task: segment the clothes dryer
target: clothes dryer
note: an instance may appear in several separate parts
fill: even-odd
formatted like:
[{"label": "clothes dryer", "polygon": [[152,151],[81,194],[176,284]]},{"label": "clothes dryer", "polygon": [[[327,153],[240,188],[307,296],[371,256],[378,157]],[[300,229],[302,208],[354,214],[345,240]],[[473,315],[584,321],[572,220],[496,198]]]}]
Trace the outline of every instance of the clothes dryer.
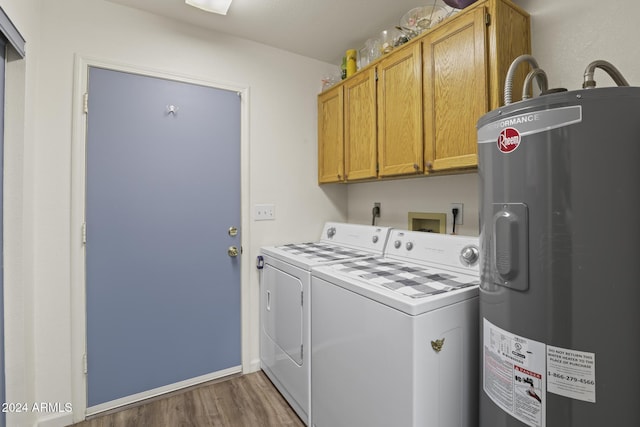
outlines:
[{"label": "clothes dryer", "polygon": [[477,424],[478,390],[478,238],[396,230],[391,230],[384,255],[351,260],[315,268],[312,272],[312,427],[408,427],[427,426],[450,427],[471,427]]},{"label": "clothes dryer", "polygon": [[321,237],[317,242],[291,244],[279,246],[263,247],[258,262],[262,270],[260,296],[260,356],[262,369],[304,422],[308,424],[310,412],[310,377],[311,371],[310,332],[311,268],[317,266],[356,258],[382,254],[390,228],[384,227],[329,222],[324,225]]}]

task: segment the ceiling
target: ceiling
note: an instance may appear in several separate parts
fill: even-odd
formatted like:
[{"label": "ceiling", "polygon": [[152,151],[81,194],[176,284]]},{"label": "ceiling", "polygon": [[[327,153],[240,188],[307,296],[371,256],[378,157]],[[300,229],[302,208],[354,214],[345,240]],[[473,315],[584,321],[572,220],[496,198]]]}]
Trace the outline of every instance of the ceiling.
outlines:
[{"label": "ceiling", "polygon": [[326,62],[339,64],[346,50],[351,48],[360,49],[368,38],[375,37],[382,30],[399,25],[400,18],[413,7],[430,5],[435,2],[448,8],[441,0],[234,0],[226,16],[211,14],[185,4],[183,0],[106,0],[111,2],[165,16],[187,23],[251,40]]}]

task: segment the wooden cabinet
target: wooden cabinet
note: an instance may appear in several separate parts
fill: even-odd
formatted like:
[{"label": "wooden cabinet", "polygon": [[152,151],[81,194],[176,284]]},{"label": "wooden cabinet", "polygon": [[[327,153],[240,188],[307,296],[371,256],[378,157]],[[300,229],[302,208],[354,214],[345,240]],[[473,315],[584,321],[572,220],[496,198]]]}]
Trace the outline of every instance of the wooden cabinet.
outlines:
[{"label": "wooden cabinet", "polygon": [[[530,52],[530,19],[528,14],[508,0],[481,0],[374,62],[337,86],[319,95],[318,108],[319,182],[339,182],[413,175],[448,173],[475,169],[477,165],[477,151],[476,122],[483,114],[502,105],[502,94],[506,73],[512,61],[518,56]],[[520,88],[528,70],[522,65],[514,80],[514,88]]]},{"label": "wooden cabinet", "polygon": [[422,98],[421,45],[417,43],[400,48],[380,61],[377,67],[378,75],[378,148],[379,177],[413,174],[423,171]]},{"label": "wooden cabinet", "polygon": [[343,110],[343,87],[340,86],[330,89],[319,95],[318,100],[318,183],[327,183],[340,182],[344,181],[344,133]]},{"label": "wooden cabinet", "polygon": [[318,179],[319,183],[331,183],[372,178],[377,178],[377,133],[376,110],[376,88],[375,69],[372,68],[319,95],[318,100]]},{"label": "wooden cabinet", "polygon": [[377,132],[376,109],[376,86],[375,69],[371,68],[344,82],[344,135],[345,157],[345,178],[352,181],[377,177]]},{"label": "wooden cabinet", "polygon": [[448,25],[437,28],[423,39],[424,71],[424,115],[425,173],[447,170],[467,168],[477,166],[477,141],[475,124],[480,117],[488,111],[488,94],[485,8],[478,8],[455,19]]},{"label": "wooden cabinet", "polygon": [[[501,105],[505,76],[512,61],[520,55],[530,52],[530,16],[507,0],[491,0],[480,3],[475,7],[461,12],[446,24],[435,28],[423,37],[424,113],[425,173],[463,170],[477,167],[477,142],[476,123],[481,116]],[[513,87],[520,88],[528,70],[524,66],[519,69]]]}]

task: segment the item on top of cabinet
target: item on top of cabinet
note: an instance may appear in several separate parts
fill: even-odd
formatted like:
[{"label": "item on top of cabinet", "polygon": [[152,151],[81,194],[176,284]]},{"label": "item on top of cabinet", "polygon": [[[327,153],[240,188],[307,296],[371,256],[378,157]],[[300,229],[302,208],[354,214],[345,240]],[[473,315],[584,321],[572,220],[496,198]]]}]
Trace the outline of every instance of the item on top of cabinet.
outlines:
[{"label": "item on top of cabinet", "polygon": [[380,50],[380,54],[386,54],[392,51],[394,47],[398,46],[400,37],[402,37],[402,33],[394,27],[382,31],[379,36]]},{"label": "item on top of cabinet", "polygon": [[369,62],[373,61],[380,57],[380,51],[381,53],[380,45],[380,41],[376,38],[370,38],[372,39],[368,39],[365,43],[365,49],[367,49]]},{"label": "item on top of cabinet", "polygon": [[341,79],[343,80],[347,77],[346,62],[346,56],[343,56],[341,66]]},{"label": "item on top of cabinet", "polygon": [[357,56],[357,69],[359,70],[365,67],[380,56],[379,41],[374,38],[370,38],[365,41],[363,46],[359,50]]},{"label": "item on top of cabinet", "polygon": [[403,35],[403,36],[407,39],[400,44],[404,43],[420,34],[414,30],[406,28],[404,28],[400,26],[396,26],[396,30],[397,28]]},{"label": "item on top of cabinet", "polygon": [[444,7],[436,4],[429,6],[417,7],[409,11],[401,18],[400,25],[402,27],[414,31],[418,34],[434,26],[444,20],[451,13]]},{"label": "item on top of cabinet", "polygon": [[462,9],[476,2],[478,0],[443,0],[444,3],[451,7],[458,9]]},{"label": "item on top of cabinet", "polygon": [[346,51],[346,76],[349,77],[354,74],[357,70],[357,51],[354,49],[350,49]]},{"label": "item on top of cabinet", "polygon": [[365,42],[365,46],[362,47],[358,52],[358,58],[357,65],[358,69],[361,69],[368,65],[370,61],[370,59],[369,50]]},{"label": "item on top of cabinet", "polygon": [[330,75],[326,76],[321,80],[322,84],[322,91],[328,89],[337,83],[341,80],[340,77],[333,75]]}]

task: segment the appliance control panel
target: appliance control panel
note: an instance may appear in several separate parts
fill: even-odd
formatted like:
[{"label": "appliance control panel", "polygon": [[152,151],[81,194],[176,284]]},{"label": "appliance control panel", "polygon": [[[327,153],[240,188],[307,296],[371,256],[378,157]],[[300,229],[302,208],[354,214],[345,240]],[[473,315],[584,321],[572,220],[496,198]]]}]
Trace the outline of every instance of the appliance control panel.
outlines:
[{"label": "appliance control panel", "polygon": [[449,235],[444,234],[392,229],[389,238],[389,243],[385,249],[385,256],[411,261],[420,264],[435,264],[445,267],[449,267],[466,270],[470,272],[479,272],[479,238],[471,236]]},{"label": "appliance control panel", "polygon": [[365,250],[369,250],[380,253],[383,251],[390,231],[389,227],[374,226],[357,224],[328,222],[324,226],[321,236],[321,241],[333,244],[338,245]]}]

